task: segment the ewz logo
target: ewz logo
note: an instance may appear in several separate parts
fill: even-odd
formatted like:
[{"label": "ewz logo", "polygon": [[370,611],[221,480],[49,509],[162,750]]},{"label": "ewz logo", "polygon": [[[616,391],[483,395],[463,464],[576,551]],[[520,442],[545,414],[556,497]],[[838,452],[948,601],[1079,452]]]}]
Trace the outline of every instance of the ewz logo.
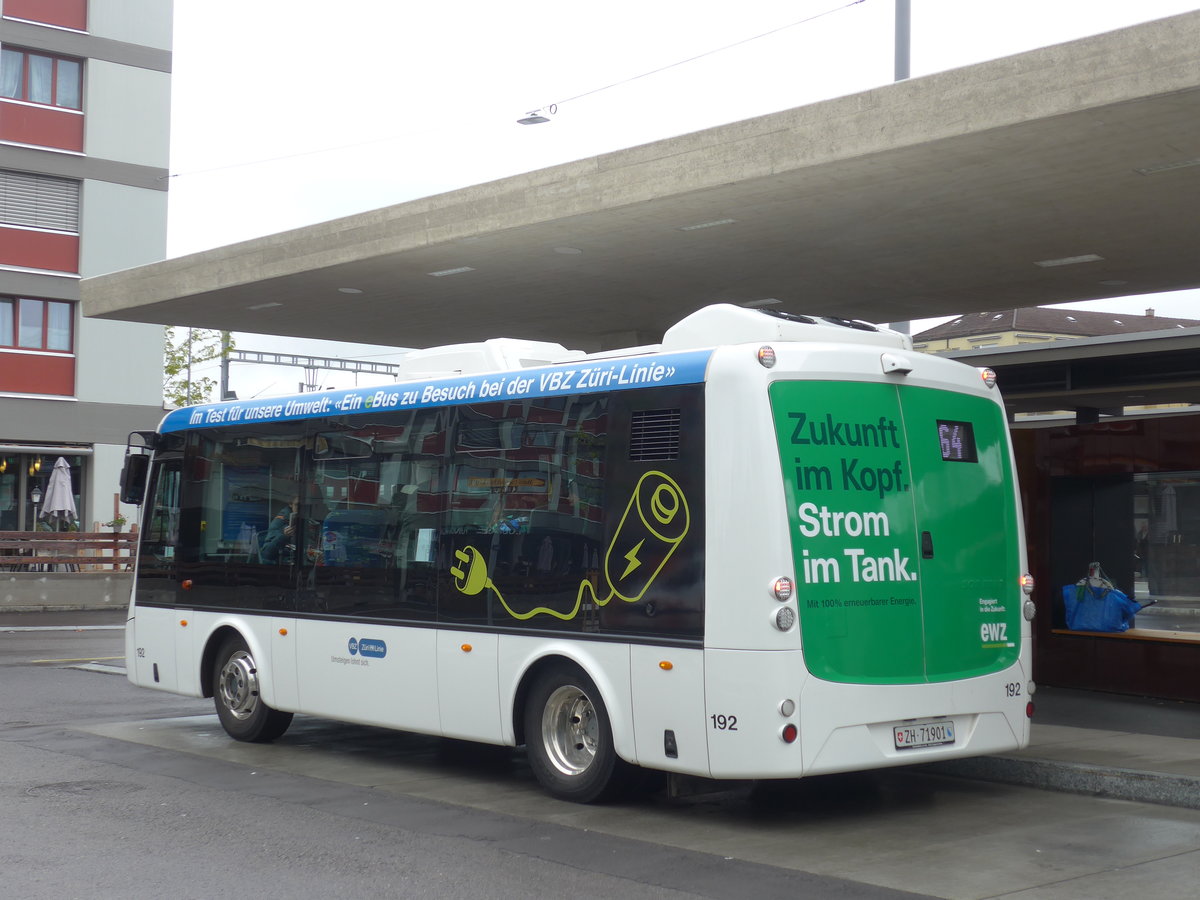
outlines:
[{"label": "ewz logo", "polygon": [[359,640],[352,637],[348,643],[348,649],[351,656],[358,655],[369,658],[385,658],[387,651],[386,642],[376,639],[367,639]]},{"label": "ewz logo", "polygon": [[1007,623],[983,623],[981,626],[981,637],[984,642],[998,642],[1007,640],[1006,635]]}]

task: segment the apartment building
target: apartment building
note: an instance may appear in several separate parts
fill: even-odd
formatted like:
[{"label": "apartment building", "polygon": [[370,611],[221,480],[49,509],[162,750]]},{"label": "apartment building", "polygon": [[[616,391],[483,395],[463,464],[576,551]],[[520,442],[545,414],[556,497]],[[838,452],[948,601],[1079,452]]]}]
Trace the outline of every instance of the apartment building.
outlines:
[{"label": "apartment building", "polygon": [[0,0],[0,531],[35,529],[36,503],[59,456],[69,463],[79,520],[86,527],[112,519],[126,434],[155,427],[162,414],[163,329],[159,326],[81,318],[79,304],[79,279],[160,260],[165,256],[172,26],[172,0]]}]

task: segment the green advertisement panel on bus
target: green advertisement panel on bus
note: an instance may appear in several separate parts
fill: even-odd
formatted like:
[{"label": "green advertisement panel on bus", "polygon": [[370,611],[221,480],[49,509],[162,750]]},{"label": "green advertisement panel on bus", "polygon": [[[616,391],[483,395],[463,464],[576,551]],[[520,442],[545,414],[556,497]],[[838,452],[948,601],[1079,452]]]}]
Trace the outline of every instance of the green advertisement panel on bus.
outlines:
[{"label": "green advertisement panel on bus", "polygon": [[1020,613],[1016,593],[1019,565],[1013,479],[1001,407],[986,398],[944,390],[883,383],[780,381],[771,386],[770,395],[784,479],[806,664],[815,676],[831,681],[886,684],[949,680],[997,671],[1015,662],[1020,650]]}]

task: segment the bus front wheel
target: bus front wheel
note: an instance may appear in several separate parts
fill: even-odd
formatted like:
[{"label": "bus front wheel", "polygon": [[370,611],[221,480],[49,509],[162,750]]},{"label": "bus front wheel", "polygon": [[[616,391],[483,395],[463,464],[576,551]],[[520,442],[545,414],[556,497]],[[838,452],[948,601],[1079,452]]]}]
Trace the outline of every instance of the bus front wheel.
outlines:
[{"label": "bus front wheel", "polygon": [[225,641],[216,657],[213,670],[213,695],[217,714],[224,730],[236,740],[261,743],[273,741],[287,731],[294,714],[274,710],[261,699],[258,666],[244,640],[238,636]]},{"label": "bus front wheel", "polygon": [[575,665],[561,664],[543,673],[531,691],[524,713],[525,734],[529,763],[540,784],[552,795],[564,800],[586,803],[610,799],[623,791],[630,780],[633,768],[616,755],[608,714],[594,682]]}]

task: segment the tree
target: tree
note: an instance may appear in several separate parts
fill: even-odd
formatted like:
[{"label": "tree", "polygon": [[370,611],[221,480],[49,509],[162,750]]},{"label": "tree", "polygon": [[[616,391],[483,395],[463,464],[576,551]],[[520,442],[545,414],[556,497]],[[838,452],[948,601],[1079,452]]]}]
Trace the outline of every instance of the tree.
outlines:
[{"label": "tree", "polygon": [[213,399],[212,394],[218,383],[216,379],[196,375],[194,369],[201,364],[227,356],[234,344],[228,332],[209,329],[182,328],[168,327],[166,331],[164,359],[164,398],[176,406],[187,406],[209,402]]}]

